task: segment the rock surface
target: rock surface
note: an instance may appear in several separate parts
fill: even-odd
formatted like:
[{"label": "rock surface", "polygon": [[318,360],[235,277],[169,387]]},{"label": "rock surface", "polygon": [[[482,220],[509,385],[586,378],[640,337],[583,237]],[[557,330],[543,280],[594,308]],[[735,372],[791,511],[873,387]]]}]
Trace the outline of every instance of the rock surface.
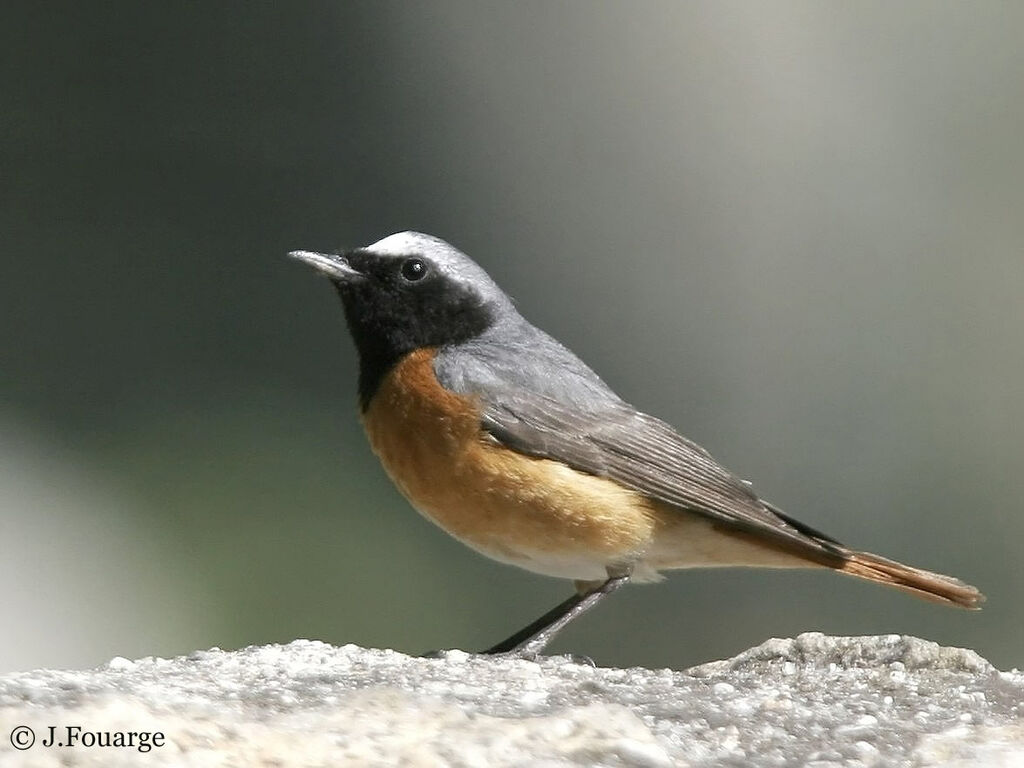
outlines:
[{"label": "rock surface", "polygon": [[[174,659],[116,660],[90,671],[38,671],[0,676],[0,766],[397,766],[750,766],[1024,766],[1024,674],[997,671],[975,653],[902,636],[846,638],[806,634],[790,640],[771,640],[736,657],[684,671],[592,668],[557,656],[536,662],[475,657],[454,650],[437,659],[417,659],[393,652],[305,641],[228,652],[212,650]],[[134,746],[98,746],[141,730],[151,750],[139,749],[139,735],[130,738]],[[156,746],[153,732],[165,736]]]}]

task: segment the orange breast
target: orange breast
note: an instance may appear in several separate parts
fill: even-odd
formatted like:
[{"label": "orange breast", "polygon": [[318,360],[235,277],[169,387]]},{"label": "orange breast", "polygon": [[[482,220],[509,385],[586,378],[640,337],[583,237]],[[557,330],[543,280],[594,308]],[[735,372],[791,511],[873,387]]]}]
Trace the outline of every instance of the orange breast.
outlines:
[{"label": "orange breast", "polygon": [[423,349],[409,354],[389,373],[362,417],[371,445],[394,482],[415,508],[452,535],[487,556],[548,575],[585,580],[605,578],[605,566],[631,563],[641,559],[654,538],[655,511],[648,499],[607,479],[580,473],[559,462],[524,456],[498,444],[480,430],[480,410],[474,399],[450,392],[438,384],[433,368],[433,350]]}]

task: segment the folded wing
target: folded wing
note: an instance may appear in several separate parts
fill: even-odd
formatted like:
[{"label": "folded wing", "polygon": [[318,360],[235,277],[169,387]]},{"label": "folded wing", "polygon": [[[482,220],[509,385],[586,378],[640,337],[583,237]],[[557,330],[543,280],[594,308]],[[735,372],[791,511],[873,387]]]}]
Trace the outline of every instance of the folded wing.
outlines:
[{"label": "folded wing", "polygon": [[723,527],[770,538],[782,548],[826,565],[839,565],[845,558],[844,550],[837,542],[780,513],[758,498],[749,485],[716,462],[706,450],[684,437],[662,421],[638,411],[620,400],[604,404],[599,411],[582,411],[539,393],[515,392],[484,403],[482,426],[492,437],[511,449],[528,455],[557,460],[578,470],[609,478],[661,502],[691,513],[702,514]]}]

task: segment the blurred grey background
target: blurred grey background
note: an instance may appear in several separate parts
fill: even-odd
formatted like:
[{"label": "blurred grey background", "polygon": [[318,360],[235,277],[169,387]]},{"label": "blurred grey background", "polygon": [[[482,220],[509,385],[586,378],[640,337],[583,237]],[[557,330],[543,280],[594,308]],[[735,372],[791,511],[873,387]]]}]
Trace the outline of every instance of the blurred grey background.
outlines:
[{"label": "blurred grey background", "polygon": [[791,514],[851,544],[965,578],[990,596],[982,613],[959,612],[828,573],[691,571],[621,593],[566,632],[552,650],[589,654],[602,664],[684,667],[808,629],[841,634],[906,633],[976,649],[1001,667],[1023,664],[1024,334],[1024,6],[1012,3],[714,3],[5,3],[0,15],[2,171],[0,286],[0,575],[5,591],[0,671],[308,638],[418,651],[446,647],[477,649],[499,640],[568,595],[571,586],[484,560],[418,517],[391,486],[368,449],[355,415],[355,358],[330,286],[284,256],[288,250],[360,246],[403,228],[436,233],[473,255],[516,299],[524,315],[568,343],[625,398],[680,427]]}]

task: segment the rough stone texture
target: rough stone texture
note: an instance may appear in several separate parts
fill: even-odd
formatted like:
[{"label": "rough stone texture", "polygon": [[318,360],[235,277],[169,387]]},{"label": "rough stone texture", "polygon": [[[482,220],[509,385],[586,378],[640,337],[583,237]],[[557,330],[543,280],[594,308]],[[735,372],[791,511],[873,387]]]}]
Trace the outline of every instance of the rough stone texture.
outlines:
[{"label": "rough stone texture", "polygon": [[[231,652],[213,650],[175,659],[114,660],[102,668],[88,671],[38,671],[0,676],[0,766],[363,766],[674,766],[1024,766],[1024,674],[998,672],[975,653],[902,636],[838,638],[809,633],[791,640],[771,640],[734,658],[686,670],[596,669],[557,656],[534,662],[476,657],[453,651],[438,659],[417,659],[393,652],[303,641]],[[91,731],[163,731],[167,744],[144,754],[132,748],[43,747],[48,726],[57,726],[58,741],[69,724]],[[18,752],[10,736],[19,725],[34,729],[35,746]]]}]

